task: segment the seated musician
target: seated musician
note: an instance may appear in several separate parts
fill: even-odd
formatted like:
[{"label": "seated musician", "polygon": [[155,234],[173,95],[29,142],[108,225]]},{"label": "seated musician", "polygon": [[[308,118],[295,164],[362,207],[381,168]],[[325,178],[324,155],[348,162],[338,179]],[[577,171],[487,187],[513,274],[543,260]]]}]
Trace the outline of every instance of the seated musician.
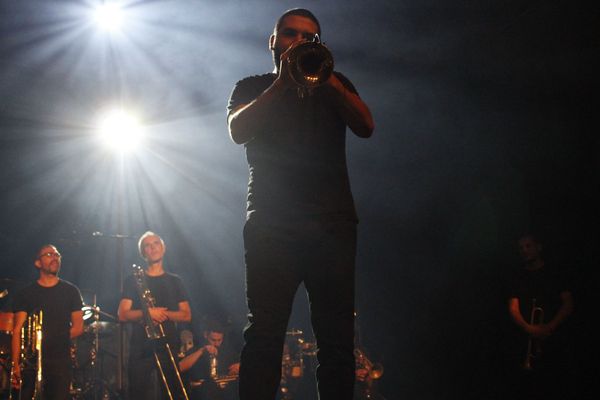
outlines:
[{"label": "seated musician", "polygon": [[208,321],[203,333],[204,343],[200,346],[195,346],[188,350],[180,361],[179,366],[181,371],[190,383],[190,397],[194,400],[232,400],[237,398],[237,378],[239,374],[239,367],[238,356],[232,349],[225,339],[225,330],[222,324],[216,321]]}]

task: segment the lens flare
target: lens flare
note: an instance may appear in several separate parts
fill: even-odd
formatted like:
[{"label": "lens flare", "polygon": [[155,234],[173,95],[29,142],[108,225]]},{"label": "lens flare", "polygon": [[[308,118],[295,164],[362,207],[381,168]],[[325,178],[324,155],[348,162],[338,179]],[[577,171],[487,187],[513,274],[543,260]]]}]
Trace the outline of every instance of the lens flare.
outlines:
[{"label": "lens flare", "polygon": [[98,7],[95,11],[94,18],[99,27],[105,30],[110,32],[119,31],[122,25],[123,19],[123,15],[121,7],[116,3],[113,2],[109,3],[104,3]]},{"label": "lens flare", "polygon": [[122,110],[119,109],[110,111],[101,118],[98,131],[101,138],[108,147],[121,152],[128,152],[134,150],[138,145],[141,140],[142,134],[142,129],[139,122],[136,117]]}]

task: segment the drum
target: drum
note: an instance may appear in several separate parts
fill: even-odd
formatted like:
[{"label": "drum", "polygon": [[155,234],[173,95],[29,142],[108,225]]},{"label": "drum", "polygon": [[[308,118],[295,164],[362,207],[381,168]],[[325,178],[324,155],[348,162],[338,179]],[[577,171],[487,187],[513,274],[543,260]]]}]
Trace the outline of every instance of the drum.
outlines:
[{"label": "drum", "polygon": [[0,357],[0,399],[8,398],[8,395],[10,391],[10,379],[11,365],[10,361],[8,357]]},{"label": "drum", "polygon": [[303,331],[295,329],[290,331],[286,332],[286,339],[284,345],[284,349],[282,361],[282,376],[284,380],[295,379],[299,379],[303,377],[304,371],[302,348],[301,346],[305,343],[303,337]]},{"label": "drum", "polygon": [[0,355],[9,355],[11,352],[11,342],[13,326],[13,313],[0,312]]},{"label": "drum", "polygon": [[318,348],[316,342],[303,342],[299,344],[300,348],[300,351],[304,357],[316,357]]},{"label": "drum", "polygon": [[296,360],[290,365],[289,372],[289,377],[292,378],[297,379],[302,377],[304,373],[304,370],[302,361],[296,361]]}]

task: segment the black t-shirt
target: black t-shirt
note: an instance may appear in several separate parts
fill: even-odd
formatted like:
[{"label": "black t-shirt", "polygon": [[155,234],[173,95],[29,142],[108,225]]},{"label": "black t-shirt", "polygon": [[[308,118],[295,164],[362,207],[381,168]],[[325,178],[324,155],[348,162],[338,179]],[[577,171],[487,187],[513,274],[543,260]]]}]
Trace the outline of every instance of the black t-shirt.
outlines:
[{"label": "black t-shirt", "polygon": [[510,289],[509,298],[518,298],[522,315],[528,323],[530,318],[533,300],[534,298],[536,307],[541,307],[544,312],[544,321],[547,322],[553,318],[562,304],[560,294],[570,290],[568,279],[562,274],[548,266],[544,266],[543,268],[531,271],[524,269],[519,270],[512,283]]},{"label": "black t-shirt", "polygon": [[35,282],[27,286],[15,296],[13,304],[13,312],[25,312],[29,314],[41,310],[43,314],[42,327],[42,354],[45,360],[69,360],[70,342],[71,314],[75,311],[81,311],[83,305],[80,292],[73,284],[60,279],[57,285],[50,287],[44,287]]},{"label": "black t-shirt", "polygon": [[[159,276],[150,276],[146,275],[146,281],[149,289],[155,300],[155,307],[165,307],[170,311],[179,311],[179,302],[188,301],[188,297],[180,277],[170,273],[166,272]],[[140,322],[132,323],[132,331],[130,343],[130,357],[137,358],[149,357],[153,355],[153,344],[147,337],[144,327]],[[128,276],[124,283],[123,298],[132,300],[132,305],[131,309],[141,310],[140,298],[137,291],[137,287],[133,276]],[[171,321],[166,321],[162,324],[170,346],[175,355],[179,347],[179,341],[176,324]]]},{"label": "black t-shirt", "polygon": [[[245,144],[247,161],[249,166],[249,178],[247,204],[247,218],[260,221],[277,222],[312,217],[333,220],[357,220],[347,171],[345,149],[346,125],[329,99],[321,93],[322,88],[316,88],[312,95],[300,98],[295,90],[288,90],[270,111],[271,119],[264,127],[260,135]],[[269,87],[276,78],[276,74],[269,73],[263,75],[248,77],[236,83],[227,106],[229,113],[240,105],[250,103]],[[337,76],[349,92],[357,93],[351,82],[341,74],[336,72]]]}]

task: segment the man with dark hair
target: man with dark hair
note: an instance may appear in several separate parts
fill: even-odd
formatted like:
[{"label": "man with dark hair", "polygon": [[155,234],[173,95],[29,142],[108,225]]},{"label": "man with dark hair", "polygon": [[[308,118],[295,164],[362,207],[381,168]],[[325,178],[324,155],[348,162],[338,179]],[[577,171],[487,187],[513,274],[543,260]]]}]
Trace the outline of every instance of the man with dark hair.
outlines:
[{"label": "man with dark hair", "polygon": [[237,380],[239,373],[239,365],[238,356],[227,342],[224,326],[217,321],[208,321],[203,333],[204,344],[200,346],[195,346],[187,351],[179,363],[180,369],[186,375],[191,387],[190,394],[191,400],[232,400],[237,398]]},{"label": "man with dark hair", "polygon": [[287,324],[296,290],[303,282],[310,298],[312,323],[319,349],[317,377],[321,400],[352,399],[354,375],[353,341],[354,273],[357,219],[346,166],[345,145],[347,125],[358,137],[369,138],[373,130],[373,121],[369,110],[350,81],[339,72],[334,72],[322,85],[307,91],[299,88],[290,75],[289,56],[291,51],[303,42],[312,41],[320,34],[320,24],[309,10],[295,9],[286,12],[279,20],[268,42],[275,64],[275,72],[246,78],[236,84],[228,104],[228,123],[231,140],[245,147],[250,174],[248,189],[247,219],[244,231],[248,313],[248,324],[244,333],[246,343],[241,355],[240,400],[267,400],[275,398],[280,380],[282,352]]},{"label": "man with dark hair", "polygon": [[566,392],[560,392],[569,389],[566,378],[570,375],[567,337],[563,325],[573,310],[573,299],[568,280],[557,270],[548,265],[542,255],[542,244],[538,238],[531,234],[525,234],[519,240],[518,245],[524,266],[514,278],[509,295],[509,313],[513,322],[520,332],[518,347],[518,362],[523,374],[516,391],[523,399],[540,398],[569,398]]},{"label": "man with dark hair", "polygon": [[[140,237],[138,244],[139,253],[146,262],[145,275],[147,285],[155,301],[155,307],[149,308],[149,314],[155,324],[162,324],[169,346],[175,357],[179,348],[177,328],[176,323],[191,321],[191,311],[188,298],[181,279],[176,275],[165,271],[163,267],[163,260],[166,248],[162,238],[149,230]],[[167,398],[160,378],[157,373],[156,364],[154,353],[156,343],[148,339],[143,324],[143,312],[133,275],[129,276],[124,283],[123,292],[118,311],[119,320],[123,322],[131,322],[131,335],[129,349],[129,389],[130,399],[149,400],[159,398]]]},{"label": "man with dark hair", "polygon": [[20,398],[25,399],[32,398],[34,391],[35,373],[33,369],[21,370],[21,361],[20,357],[21,347],[21,329],[30,315],[42,312],[42,391],[44,399],[63,400],[70,399],[69,388],[72,376],[72,371],[70,355],[70,339],[77,337],[83,333],[83,315],[81,294],[76,286],[58,277],[61,266],[62,257],[57,248],[49,243],[41,247],[36,254],[34,264],[39,273],[39,278],[19,292],[16,296],[13,304],[14,318],[14,325],[12,337],[12,352],[14,385],[18,387],[22,378]]}]

